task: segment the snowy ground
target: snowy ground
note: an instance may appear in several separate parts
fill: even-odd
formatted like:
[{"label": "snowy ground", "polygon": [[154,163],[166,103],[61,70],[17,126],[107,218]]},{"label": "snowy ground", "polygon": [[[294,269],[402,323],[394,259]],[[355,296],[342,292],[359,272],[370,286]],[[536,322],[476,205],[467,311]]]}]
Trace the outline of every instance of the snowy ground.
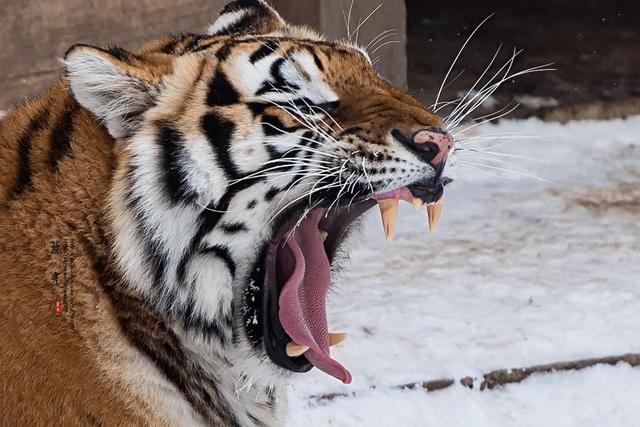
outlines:
[{"label": "snowy ground", "polygon": [[[524,382],[491,391],[469,390],[459,385],[430,394],[422,390],[396,391],[394,385],[442,378],[472,376],[496,369],[628,353],[640,351],[640,116],[628,119],[603,122],[575,122],[564,125],[544,123],[535,120],[507,121],[482,128],[478,134],[515,133],[549,138],[520,140],[494,150],[519,157],[499,157],[509,164],[492,162],[495,167],[521,168],[551,183],[509,173],[506,180],[497,169],[477,170],[462,166],[460,181],[447,192],[443,219],[436,234],[427,234],[425,213],[407,206],[401,210],[396,241],[385,243],[378,214],[369,215],[363,239],[329,303],[332,330],[349,332],[351,337],[332,352],[353,374],[353,383],[347,387],[315,369],[290,388],[291,426],[637,426],[640,415],[640,368],[599,366],[582,371],[533,376]],[[336,392],[356,395],[320,402],[310,396]],[[465,155],[469,162],[487,162],[487,157]]]}]

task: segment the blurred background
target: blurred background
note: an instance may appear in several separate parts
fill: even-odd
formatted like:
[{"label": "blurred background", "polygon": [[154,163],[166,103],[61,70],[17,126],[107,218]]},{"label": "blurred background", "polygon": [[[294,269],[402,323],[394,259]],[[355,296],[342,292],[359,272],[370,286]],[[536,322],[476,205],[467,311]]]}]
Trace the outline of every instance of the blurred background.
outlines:
[{"label": "blurred background", "polygon": [[[331,353],[353,373],[354,382],[348,387],[315,370],[292,381],[289,426],[559,426],[636,426],[640,417],[640,370],[626,363],[538,375],[493,391],[478,390],[486,372],[545,364],[633,354],[640,360],[640,103],[640,0],[445,0],[271,0],[290,22],[310,25],[331,38],[352,37],[368,47],[380,73],[428,105],[433,104],[443,80],[464,42],[484,19],[494,14],[473,36],[443,86],[441,102],[464,97],[483,100],[474,112],[464,105],[458,110],[479,122],[493,112],[509,114],[497,123],[451,125],[459,148],[459,179],[447,188],[442,222],[437,232],[428,234],[425,212],[402,205],[395,241],[385,243],[378,214],[370,214],[363,230],[363,243],[350,254],[353,260],[339,278],[328,305],[331,330],[349,332],[349,339]],[[0,0],[0,111],[35,95],[61,74],[59,59],[74,42],[135,48],[147,40],[171,32],[204,32],[225,0]],[[483,75],[486,83],[511,56],[514,48],[525,50],[514,60],[512,72],[553,62],[555,70],[507,79],[492,96],[478,98],[476,80]],[[431,393],[425,383],[444,379],[451,387]],[[497,52],[492,69],[484,72]]]},{"label": "blurred background", "polygon": [[[422,0],[357,0],[351,5],[350,0],[272,0],[273,5],[290,21],[309,25],[334,38],[346,37],[347,33],[344,16],[351,8],[350,26],[352,33],[371,12],[376,11],[359,29],[357,36],[361,44],[372,42],[380,48],[371,56],[378,57],[377,66],[385,76],[399,85],[407,88],[427,105],[432,102],[443,77],[461,45],[474,28],[490,14],[496,13],[474,37],[451,77],[459,77],[443,91],[445,100],[455,98],[458,92],[472,85],[502,42],[501,64],[514,47],[525,50],[515,63],[522,68],[553,62],[557,72],[529,76],[502,88],[496,100],[502,103],[515,100],[522,105],[513,115],[519,117],[534,115],[545,119],[566,121],[575,118],[601,118],[626,116],[640,111],[640,33],[640,2],[633,0],[532,0],[525,2],[503,0],[426,2]],[[144,0],[132,2],[125,0],[1,0],[0,5],[0,40],[3,46],[0,56],[0,109],[6,109],[12,105],[38,93],[60,74],[59,59],[73,43],[122,46],[133,50],[149,39],[172,32],[203,32],[226,0]]]}]

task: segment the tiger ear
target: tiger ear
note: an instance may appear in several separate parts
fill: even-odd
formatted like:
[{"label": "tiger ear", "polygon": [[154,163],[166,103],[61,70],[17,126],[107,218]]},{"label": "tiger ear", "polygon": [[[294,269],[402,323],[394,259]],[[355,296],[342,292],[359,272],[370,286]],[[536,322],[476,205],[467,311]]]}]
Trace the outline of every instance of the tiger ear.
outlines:
[{"label": "tiger ear", "polygon": [[286,27],[286,23],[280,15],[275,10],[262,0],[238,0],[227,4],[213,24],[208,28],[208,34],[213,36],[234,35],[264,35],[282,30]]},{"label": "tiger ear", "polygon": [[77,101],[101,120],[114,138],[126,137],[132,134],[140,122],[144,112],[153,105],[154,91],[170,64],[169,60],[164,61],[160,60],[149,61],[139,56],[119,48],[114,48],[106,50],[86,45],[75,45],[67,52],[63,61],[71,90]]}]

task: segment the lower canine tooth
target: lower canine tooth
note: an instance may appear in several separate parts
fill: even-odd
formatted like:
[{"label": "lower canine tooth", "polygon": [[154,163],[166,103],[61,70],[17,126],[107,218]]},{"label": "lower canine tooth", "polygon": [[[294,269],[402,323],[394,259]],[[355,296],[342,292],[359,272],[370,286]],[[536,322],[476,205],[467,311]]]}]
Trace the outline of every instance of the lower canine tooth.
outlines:
[{"label": "lower canine tooth", "polygon": [[328,236],[328,232],[321,230],[320,231],[320,235],[323,242],[326,241],[326,240]]},{"label": "lower canine tooth", "polygon": [[440,200],[437,203],[431,204],[427,206],[427,210],[429,227],[429,231],[434,231],[436,230],[440,220],[442,208],[442,204]]},{"label": "lower canine tooth", "polygon": [[329,333],[329,346],[331,347],[336,345],[342,342],[347,338],[347,334],[345,333]]},{"label": "lower canine tooth", "polygon": [[397,220],[398,208],[398,199],[386,199],[378,201],[385,233],[385,237],[387,241],[392,240]]},{"label": "lower canine tooth", "polygon": [[424,203],[421,199],[417,197],[413,197],[412,199],[412,203],[413,207],[417,209],[418,208],[422,207]]},{"label": "lower canine tooth", "polygon": [[307,346],[305,346],[297,344],[293,342],[291,342],[287,344],[286,349],[286,354],[290,357],[298,357],[305,353],[310,348]]}]

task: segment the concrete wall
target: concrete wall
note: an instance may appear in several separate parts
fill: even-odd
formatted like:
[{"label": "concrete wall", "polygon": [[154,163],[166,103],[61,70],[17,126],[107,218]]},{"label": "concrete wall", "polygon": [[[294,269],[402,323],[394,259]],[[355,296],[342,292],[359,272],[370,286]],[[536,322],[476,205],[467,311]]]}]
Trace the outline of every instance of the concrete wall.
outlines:
[{"label": "concrete wall", "polygon": [[160,35],[178,31],[200,32],[206,30],[208,22],[212,21],[227,0],[13,0],[0,0],[0,104],[0,110],[38,93],[60,74],[61,68],[57,60],[74,43],[85,43],[99,45],[117,45],[135,49],[146,41]]},{"label": "concrete wall", "polygon": [[[0,111],[37,94],[60,74],[61,68],[56,58],[61,57],[72,44],[79,43],[102,45],[116,45],[134,49],[146,41],[163,34],[180,31],[203,32],[227,0],[0,0]],[[406,86],[405,22],[404,0],[387,0],[382,8],[360,29],[359,40],[365,43],[381,32],[389,28],[397,28],[400,34],[392,38],[401,42],[384,47],[378,52],[383,54],[378,64],[384,75],[401,86]],[[333,38],[340,38],[346,35],[341,6],[347,9],[351,0],[275,0],[271,2],[294,22],[308,24]],[[352,30],[356,27],[359,18],[363,18],[379,4],[379,0],[356,0],[352,15]]]}]

